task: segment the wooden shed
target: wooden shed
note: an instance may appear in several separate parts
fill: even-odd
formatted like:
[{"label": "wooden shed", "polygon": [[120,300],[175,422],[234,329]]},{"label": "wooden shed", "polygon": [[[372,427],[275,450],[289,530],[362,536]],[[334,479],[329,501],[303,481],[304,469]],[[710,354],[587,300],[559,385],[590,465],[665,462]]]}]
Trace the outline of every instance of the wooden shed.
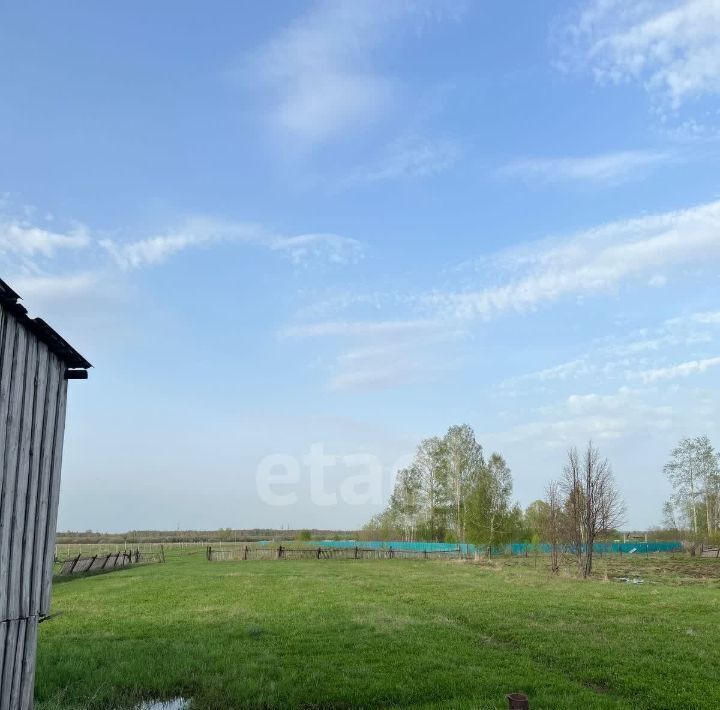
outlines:
[{"label": "wooden shed", "polygon": [[86,379],[90,364],[40,318],[28,318],[26,309],[18,303],[20,297],[0,279],[0,710],[23,710],[32,708],[38,623],[49,614],[66,407],[67,381],[71,379]]}]

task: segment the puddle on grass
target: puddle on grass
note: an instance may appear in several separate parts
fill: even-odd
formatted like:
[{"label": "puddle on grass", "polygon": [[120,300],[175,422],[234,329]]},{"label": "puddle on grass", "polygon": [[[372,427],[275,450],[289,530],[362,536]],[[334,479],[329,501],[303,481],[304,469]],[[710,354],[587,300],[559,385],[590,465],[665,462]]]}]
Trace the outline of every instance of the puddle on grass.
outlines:
[{"label": "puddle on grass", "polygon": [[179,697],[165,701],[145,701],[136,707],[135,710],[190,710],[191,705],[189,700]]},{"label": "puddle on grass", "polygon": [[645,580],[640,578],[618,577],[614,578],[618,582],[630,584],[644,584]]}]

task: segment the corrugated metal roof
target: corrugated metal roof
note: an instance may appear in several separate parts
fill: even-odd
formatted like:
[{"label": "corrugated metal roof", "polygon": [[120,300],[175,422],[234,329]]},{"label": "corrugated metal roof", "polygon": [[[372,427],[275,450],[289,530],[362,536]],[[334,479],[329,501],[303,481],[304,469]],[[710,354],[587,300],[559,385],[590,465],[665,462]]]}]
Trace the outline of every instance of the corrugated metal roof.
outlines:
[{"label": "corrugated metal roof", "polygon": [[31,319],[27,314],[27,309],[17,302],[21,297],[0,278],[0,304],[11,313],[30,330],[34,333],[36,337],[47,345],[51,351],[57,355],[69,368],[87,369],[93,366],[42,319],[38,318]]}]

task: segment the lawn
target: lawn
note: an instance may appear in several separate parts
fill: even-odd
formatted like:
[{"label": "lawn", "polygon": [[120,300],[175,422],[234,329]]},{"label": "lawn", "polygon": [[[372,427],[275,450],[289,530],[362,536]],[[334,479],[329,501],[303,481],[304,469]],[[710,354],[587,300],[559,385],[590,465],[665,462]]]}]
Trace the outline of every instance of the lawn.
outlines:
[{"label": "lawn", "polygon": [[[532,708],[720,708],[720,560],[663,557],[598,560],[598,579],[582,582],[568,574],[552,579],[543,559],[503,559],[481,564],[422,560],[206,562],[201,552],[171,556],[167,562],[55,583],[53,608],[62,615],[41,625],[36,692],[37,708],[126,708],[145,698],[192,697],[194,708],[503,708],[505,693],[521,690],[530,696]],[[645,579],[642,585],[614,581],[617,576]]]}]

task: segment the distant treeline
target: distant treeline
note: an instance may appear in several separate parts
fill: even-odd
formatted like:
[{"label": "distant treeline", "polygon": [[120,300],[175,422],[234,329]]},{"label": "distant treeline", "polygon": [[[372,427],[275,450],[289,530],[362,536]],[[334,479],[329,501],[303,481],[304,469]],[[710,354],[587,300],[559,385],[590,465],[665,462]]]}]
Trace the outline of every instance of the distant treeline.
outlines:
[{"label": "distant treeline", "polygon": [[108,533],[92,531],[62,531],[57,533],[57,544],[93,544],[156,543],[185,543],[196,542],[200,543],[221,542],[255,542],[263,540],[283,541],[321,539],[338,540],[357,539],[358,531],[311,529],[242,529],[221,528],[216,530],[175,530],[171,531],[153,530],[135,530],[117,533]]}]

